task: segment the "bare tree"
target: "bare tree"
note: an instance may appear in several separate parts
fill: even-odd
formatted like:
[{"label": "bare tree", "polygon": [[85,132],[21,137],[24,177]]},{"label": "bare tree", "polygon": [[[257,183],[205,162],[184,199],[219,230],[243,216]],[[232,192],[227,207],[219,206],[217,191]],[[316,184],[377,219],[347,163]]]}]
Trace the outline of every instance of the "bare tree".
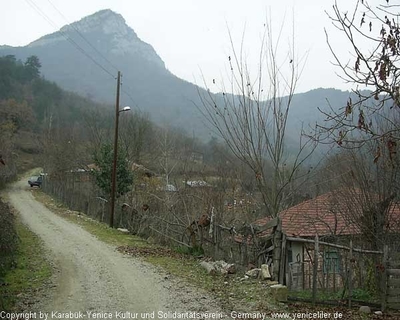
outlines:
[{"label": "bare tree", "polygon": [[257,183],[257,188],[260,193],[268,215],[272,217],[277,217],[280,211],[285,208],[290,191],[289,185],[295,178],[299,168],[310,155],[314,148],[310,140],[305,141],[300,137],[297,154],[289,156],[285,149],[287,122],[295,90],[304,64],[304,58],[298,58],[294,43],[294,34],[287,52],[282,53],[280,43],[281,31],[276,40],[270,23],[267,23],[259,54],[259,67],[257,76],[253,78],[250,73],[244,53],[243,41],[240,50],[236,50],[230,32],[229,35],[233,54],[228,57],[231,74],[231,80],[229,94],[224,86],[222,95],[212,95],[209,89],[207,95],[201,95],[202,103],[199,109],[213,129],[223,140],[235,156],[254,173]]},{"label": "bare tree", "polygon": [[352,11],[344,12],[340,9],[336,1],[333,7],[333,13],[328,13],[329,18],[345,39],[352,54],[350,58],[342,58],[332,43],[326,30],[326,36],[327,42],[334,58],[334,64],[338,67],[339,75],[344,81],[353,85],[353,94],[339,111],[333,108],[323,111],[327,121],[319,126],[319,140],[329,142],[336,141],[339,145],[347,147],[358,147],[371,139],[381,141],[380,145],[393,150],[400,138],[400,124],[399,120],[400,94],[399,80],[400,74],[399,53],[400,47],[399,4],[390,4],[388,0],[377,6],[370,6],[367,1],[357,0]]},{"label": "bare tree", "polygon": [[355,234],[362,234],[362,243],[370,249],[377,250],[382,249],[384,244],[389,244],[393,239],[400,226],[400,219],[398,215],[397,199],[399,174],[398,165],[392,165],[399,162],[389,158],[389,152],[382,153],[380,162],[375,162],[367,155],[376,148],[378,142],[372,141],[360,148],[345,150],[329,159],[325,168],[321,169],[319,176],[330,188],[334,202],[332,208],[347,222],[348,226],[352,226]]},{"label": "bare tree", "polygon": [[165,181],[163,185],[165,185],[164,189],[167,189],[170,183],[171,175],[175,169],[178,163],[177,158],[178,160],[176,141],[174,138],[170,128],[164,128],[159,130],[158,137],[159,135],[158,146],[158,155],[159,153],[158,161],[158,165],[161,171],[165,178]]},{"label": "bare tree", "polygon": [[149,115],[138,111],[137,111],[132,114],[129,114],[121,118],[121,125],[120,136],[121,144],[127,152],[128,159],[137,163],[142,163],[145,153],[149,151],[147,147],[153,130],[153,125],[149,119]]},{"label": "bare tree", "polygon": [[106,141],[112,142],[111,141],[113,130],[113,120],[110,114],[105,111],[107,110],[91,109],[83,113],[83,118],[88,139],[90,141],[92,152],[99,149],[102,144]]}]

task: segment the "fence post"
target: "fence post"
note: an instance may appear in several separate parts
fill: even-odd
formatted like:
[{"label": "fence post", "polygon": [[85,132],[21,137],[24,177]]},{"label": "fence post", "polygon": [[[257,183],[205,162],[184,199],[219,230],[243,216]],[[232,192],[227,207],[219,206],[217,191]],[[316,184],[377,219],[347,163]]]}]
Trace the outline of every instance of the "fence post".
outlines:
[{"label": "fence post", "polygon": [[322,271],[323,279],[324,289],[326,292],[329,291],[330,281],[329,282],[330,278],[329,275],[332,271],[334,267],[332,265],[332,260],[331,256],[328,257],[326,252],[329,252],[324,245],[323,256],[323,263],[321,267]]},{"label": "fence post", "polygon": [[282,231],[281,233],[282,228],[281,224],[281,220],[278,216],[278,222],[276,227],[274,227],[273,236],[273,243],[274,247],[273,254],[273,272],[272,276],[274,281],[279,281],[279,272],[281,256],[282,246],[281,248],[282,236]]},{"label": "fence post", "polygon": [[381,290],[382,294],[381,301],[381,312],[385,312],[387,308],[387,282],[388,256],[388,245],[384,245],[383,252],[383,258],[382,262],[383,268],[383,272],[381,276]]},{"label": "fence post", "polygon": [[352,302],[352,279],[353,267],[352,269],[353,263],[353,244],[351,239],[350,241],[350,248],[349,255],[348,274],[348,281],[349,297],[348,302],[349,308],[351,308]]},{"label": "fence post", "polygon": [[287,235],[283,234],[282,235],[281,254],[279,270],[279,283],[288,285],[287,284],[285,280],[286,280],[285,274],[286,272],[286,236]]},{"label": "fence post", "polygon": [[313,279],[312,298],[312,302],[315,306],[316,301],[317,289],[317,282],[318,270],[318,266],[319,246],[319,242],[318,233],[315,237],[314,248],[314,256],[313,275]]}]

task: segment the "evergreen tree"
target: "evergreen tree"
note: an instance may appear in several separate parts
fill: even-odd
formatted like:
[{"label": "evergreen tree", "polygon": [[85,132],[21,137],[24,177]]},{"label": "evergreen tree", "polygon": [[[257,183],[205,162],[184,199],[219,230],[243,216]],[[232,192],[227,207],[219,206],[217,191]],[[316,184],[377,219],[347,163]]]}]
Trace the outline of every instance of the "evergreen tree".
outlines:
[{"label": "evergreen tree", "polygon": [[27,77],[27,79],[31,80],[34,79],[39,78],[40,74],[40,72],[41,64],[38,57],[34,55],[32,55],[26,59],[25,65],[25,69]]},{"label": "evergreen tree", "polygon": [[[94,154],[94,161],[98,169],[93,171],[93,172],[97,186],[104,192],[106,197],[110,199],[111,193],[112,174],[113,162],[113,149],[111,144],[107,143],[102,145],[99,151]],[[129,168],[129,164],[124,150],[119,148],[117,158],[116,190],[116,196],[117,198],[129,191],[131,186],[133,182],[133,175]]]}]

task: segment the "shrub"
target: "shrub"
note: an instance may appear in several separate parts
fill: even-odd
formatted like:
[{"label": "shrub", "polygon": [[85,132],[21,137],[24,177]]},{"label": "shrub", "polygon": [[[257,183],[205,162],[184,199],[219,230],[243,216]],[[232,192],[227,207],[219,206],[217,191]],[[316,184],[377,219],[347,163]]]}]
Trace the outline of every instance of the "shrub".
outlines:
[{"label": "shrub", "polygon": [[187,255],[191,255],[195,257],[203,256],[204,254],[204,249],[200,246],[190,247],[180,246],[175,249],[175,251],[181,254]]},{"label": "shrub", "polygon": [[18,243],[18,239],[15,227],[15,218],[9,206],[0,199],[0,224],[1,228],[0,237],[0,286],[3,282],[3,278],[7,270],[9,270],[13,266]]}]

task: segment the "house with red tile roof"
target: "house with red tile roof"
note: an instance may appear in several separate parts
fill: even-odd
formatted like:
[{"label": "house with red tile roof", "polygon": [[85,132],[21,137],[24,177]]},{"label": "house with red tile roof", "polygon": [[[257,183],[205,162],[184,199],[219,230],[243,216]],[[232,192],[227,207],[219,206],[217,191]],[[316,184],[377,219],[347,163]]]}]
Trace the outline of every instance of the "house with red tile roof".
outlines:
[{"label": "house with red tile roof", "polygon": [[[362,229],[363,225],[360,221],[363,217],[364,212],[369,209],[379,209],[381,205],[385,206],[384,201],[379,201],[378,196],[362,194],[361,190],[341,190],[327,193],[303,202],[282,211],[279,215],[282,231],[287,237],[313,239],[318,235],[319,240],[328,243],[334,243],[349,246],[350,239],[360,241],[352,243],[358,247],[363,246],[365,239],[365,234]],[[304,289],[308,287],[306,279],[310,279],[312,272],[311,265],[313,257],[314,244],[298,241],[287,241],[286,268],[289,274],[297,274],[297,278],[293,276],[289,281],[292,286]],[[392,202],[394,198],[389,198],[384,211],[385,215],[383,229],[388,234],[395,234],[396,238],[400,236],[400,205]],[[337,249],[326,246],[322,252],[320,264],[325,269],[327,268],[326,261],[335,265],[336,271],[340,272],[340,254]],[[252,223],[262,230],[264,226],[273,221],[269,216]],[[270,239],[271,229],[257,233],[258,240]],[[335,277],[339,286],[341,279],[338,273]],[[247,244],[251,244],[253,239],[249,238]],[[399,243],[396,250],[400,250]],[[240,237],[236,239],[243,241]],[[324,261],[326,257],[330,259]]]},{"label": "house with red tile roof", "polygon": [[[322,237],[360,235],[362,231],[355,218],[354,211],[352,214],[348,214],[352,207],[357,207],[360,212],[362,204],[357,201],[356,197],[353,199],[348,198],[341,201],[341,194],[337,192],[330,192],[306,201],[282,211],[279,215],[282,223],[282,230],[288,237],[313,237],[317,236]],[[400,205],[396,204],[390,207],[387,214],[388,225],[386,225],[386,229],[400,233]],[[269,216],[256,221],[254,225],[262,226],[272,219]],[[351,200],[351,204],[347,203]]]}]

